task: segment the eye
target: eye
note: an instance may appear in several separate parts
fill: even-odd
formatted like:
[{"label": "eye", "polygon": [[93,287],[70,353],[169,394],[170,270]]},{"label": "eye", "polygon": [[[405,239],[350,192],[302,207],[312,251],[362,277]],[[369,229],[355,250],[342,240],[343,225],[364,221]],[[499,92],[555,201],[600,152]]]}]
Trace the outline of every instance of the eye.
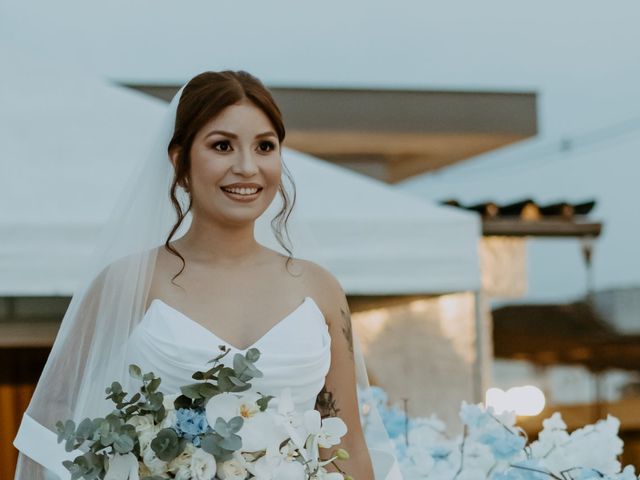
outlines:
[{"label": "eye", "polygon": [[269,141],[264,141],[260,142],[259,147],[260,151],[265,152],[269,152],[274,150],[275,149],[275,145],[273,142]]},{"label": "eye", "polygon": [[226,152],[230,151],[231,148],[230,143],[228,140],[223,140],[214,143],[213,146],[214,149],[222,152]]}]

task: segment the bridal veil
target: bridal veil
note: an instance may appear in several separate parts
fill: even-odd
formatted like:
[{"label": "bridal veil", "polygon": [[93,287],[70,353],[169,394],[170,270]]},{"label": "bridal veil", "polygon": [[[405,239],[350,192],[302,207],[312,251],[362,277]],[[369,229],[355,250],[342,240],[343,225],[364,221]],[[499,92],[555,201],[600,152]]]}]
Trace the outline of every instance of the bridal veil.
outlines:
[{"label": "bridal veil", "polygon": [[[72,419],[77,423],[87,417],[105,416],[113,407],[105,398],[105,388],[115,380],[124,381],[128,376],[128,367],[125,363],[125,349],[128,337],[143,315],[155,263],[158,247],[163,245],[177,218],[169,197],[174,172],[166,149],[173,135],[176,113],[184,85],[172,99],[147,158],[139,163],[118,197],[116,204],[100,236],[91,259],[71,300],[32,398],[23,416],[14,444],[19,451],[15,480],[36,480],[52,478],[68,479],[71,475],[61,463],[66,459],[72,459],[83,452],[65,452],[64,443],[58,443],[55,425],[60,420]],[[368,402],[368,381],[364,361],[355,338],[357,379],[364,404],[361,410],[367,443],[370,448],[392,452],[393,448],[373,401]],[[178,188],[179,201],[188,203],[186,193]]]}]

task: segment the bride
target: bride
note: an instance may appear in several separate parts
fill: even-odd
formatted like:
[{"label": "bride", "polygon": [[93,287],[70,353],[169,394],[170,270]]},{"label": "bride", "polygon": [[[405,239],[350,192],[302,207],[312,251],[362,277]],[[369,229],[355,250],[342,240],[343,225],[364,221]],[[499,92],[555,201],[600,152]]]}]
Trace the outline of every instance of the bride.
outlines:
[{"label": "bride", "polygon": [[[86,280],[73,297],[14,443],[20,452],[15,479],[71,478],[62,461],[79,455],[81,451],[68,452],[57,442],[55,424],[59,420],[101,416],[110,410],[103,390],[117,378],[127,385],[127,366],[132,362],[162,378],[161,390],[168,394],[179,392],[179,387],[191,382],[191,373],[203,367],[221,343],[235,353],[258,347],[262,355],[258,364],[265,376],[255,380],[252,389],[272,395],[289,386],[297,408],[315,408],[325,415],[339,415],[349,428],[340,445],[350,453],[350,460],[336,462],[341,471],[357,479],[401,479],[391,444],[371,402],[363,412],[357,395],[366,395],[367,379],[358,343],[353,334],[346,296],[335,276],[316,263],[293,257],[281,234],[293,205],[281,180],[283,171],[290,178],[281,156],[285,131],[281,114],[269,91],[253,76],[243,71],[203,72],[187,82],[174,97],[147,162],[141,162],[121,196],[103,232],[92,264],[87,267]],[[255,223],[279,193],[283,206],[271,223],[275,235],[288,257],[259,243],[254,234]]]}]

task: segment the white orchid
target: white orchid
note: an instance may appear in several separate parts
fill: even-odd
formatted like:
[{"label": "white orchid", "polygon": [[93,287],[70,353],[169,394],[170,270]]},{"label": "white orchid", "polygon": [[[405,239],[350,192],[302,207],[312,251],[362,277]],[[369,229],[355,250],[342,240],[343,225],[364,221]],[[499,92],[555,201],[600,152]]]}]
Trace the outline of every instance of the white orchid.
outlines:
[{"label": "white orchid", "polygon": [[205,407],[207,422],[213,427],[218,417],[228,422],[232,418],[239,416],[243,418],[243,425],[238,433],[242,438],[242,452],[264,451],[270,444],[284,441],[287,437],[286,433],[274,423],[272,416],[267,412],[261,411],[257,402],[261,397],[257,394],[246,394],[242,396],[231,393],[223,393],[210,398]]},{"label": "white orchid", "polygon": [[344,480],[343,474],[336,472],[327,472],[324,468],[320,468],[317,472],[310,477],[310,480]]},{"label": "white orchid", "polygon": [[262,457],[261,457],[254,463],[248,466],[250,473],[258,480],[306,480],[306,470],[302,463],[296,461],[297,452],[297,448],[287,441],[287,444],[280,449],[275,445],[270,446]]},{"label": "white orchid", "polygon": [[341,439],[347,432],[347,426],[340,418],[332,417],[321,419],[320,413],[315,410],[310,410],[304,413],[304,425],[309,434],[306,444],[310,457],[308,460],[312,470],[318,467],[319,463],[319,448],[329,448],[340,443]]},{"label": "white orchid", "polygon": [[296,409],[292,396],[290,388],[284,388],[277,400],[278,405],[276,411],[270,411],[276,425],[282,429],[291,440],[299,449],[304,450],[304,445],[309,433],[306,428],[304,421],[304,415]]}]

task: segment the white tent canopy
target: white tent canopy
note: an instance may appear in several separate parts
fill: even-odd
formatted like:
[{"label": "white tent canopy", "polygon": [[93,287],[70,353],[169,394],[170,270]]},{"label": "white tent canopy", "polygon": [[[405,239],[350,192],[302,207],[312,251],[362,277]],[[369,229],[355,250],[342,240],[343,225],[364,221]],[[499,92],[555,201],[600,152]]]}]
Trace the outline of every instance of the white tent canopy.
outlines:
[{"label": "white tent canopy", "polygon": [[[479,219],[476,215],[432,204],[395,190],[388,185],[298,152],[287,150],[283,160],[291,172],[298,192],[296,206],[301,233],[310,232],[314,241],[302,246],[299,256],[315,260],[324,265],[338,277],[346,291],[352,294],[385,294],[440,293],[477,290],[479,286],[479,274],[477,247],[480,231]],[[272,218],[268,211],[262,218]]]},{"label": "white tent canopy", "polygon": [[[9,64],[0,89],[0,134],[3,146],[0,197],[6,207],[0,211],[0,295],[69,295],[74,291],[79,274],[120,188],[135,162],[143,158],[163,110],[163,105],[138,93],[106,84],[75,71],[18,54],[15,49],[4,56]],[[322,263],[338,277],[347,292],[356,294],[442,293],[477,289],[479,281],[477,243],[480,228],[477,216],[451,208],[436,206],[395,190],[384,184],[300,153],[285,150],[284,160],[292,174],[297,188],[296,206],[290,220],[294,255]],[[259,220],[256,234],[261,242],[277,247],[275,240],[268,232],[268,223],[280,206],[277,196],[270,208]]]},{"label": "white tent canopy", "polygon": [[71,66],[36,57],[33,52],[25,54],[13,45],[0,48],[4,68],[0,83],[0,134],[2,149],[0,156],[0,197],[3,207],[0,212],[0,295],[65,295],[73,292],[83,261],[90,252],[98,230],[106,219],[121,184],[130,173],[136,160],[143,157],[164,109],[162,102],[148,98],[134,91],[110,85],[87,75]]}]

